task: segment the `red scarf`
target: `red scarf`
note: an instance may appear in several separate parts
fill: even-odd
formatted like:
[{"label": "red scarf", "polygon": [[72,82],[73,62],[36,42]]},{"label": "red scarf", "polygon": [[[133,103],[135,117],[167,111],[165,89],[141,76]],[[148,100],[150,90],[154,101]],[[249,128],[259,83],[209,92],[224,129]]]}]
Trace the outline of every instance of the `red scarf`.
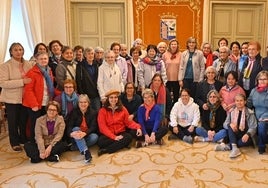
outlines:
[{"label": "red scarf", "polygon": [[205,63],[206,69],[208,66],[212,66],[213,64],[213,55],[214,54],[210,53],[206,55],[205,54],[206,60],[206,65]]},{"label": "red scarf", "polygon": [[146,122],[149,118],[149,114],[152,108],[153,108],[155,104],[154,100],[153,103],[150,105],[148,105],[144,103],[144,106],[146,110],[145,114]]},{"label": "red scarf", "polygon": [[80,126],[81,131],[86,133],[88,129],[88,127],[86,121],[85,116],[82,117],[82,122]]},{"label": "red scarf", "polygon": [[[162,115],[164,116],[162,117],[165,117],[165,113],[166,99],[166,89],[163,83],[160,87],[157,94],[156,103],[160,106]],[[154,84],[151,84],[151,88],[154,92],[156,90],[154,86],[152,85]]]},{"label": "red scarf", "polygon": [[256,89],[258,92],[262,92],[266,90],[267,86],[266,84],[259,84]]}]

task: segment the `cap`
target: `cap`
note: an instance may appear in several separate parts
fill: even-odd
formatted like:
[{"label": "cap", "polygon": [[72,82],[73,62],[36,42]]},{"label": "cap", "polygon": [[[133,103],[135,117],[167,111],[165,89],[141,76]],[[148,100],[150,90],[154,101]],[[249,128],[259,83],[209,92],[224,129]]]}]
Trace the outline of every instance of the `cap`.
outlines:
[{"label": "cap", "polygon": [[121,93],[117,90],[112,90],[108,91],[105,95],[105,97],[108,97],[113,94],[119,95]]}]

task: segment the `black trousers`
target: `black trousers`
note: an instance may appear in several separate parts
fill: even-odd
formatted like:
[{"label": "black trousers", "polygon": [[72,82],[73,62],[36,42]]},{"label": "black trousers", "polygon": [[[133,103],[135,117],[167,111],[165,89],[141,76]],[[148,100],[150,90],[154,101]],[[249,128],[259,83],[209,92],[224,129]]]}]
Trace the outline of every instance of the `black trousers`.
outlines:
[{"label": "black trousers", "polygon": [[[160,126],[158,130],[157,131],[156,133],[155,131],[155,140],[160,140],[167,134],[168,130],[168,128],[164,126]],[[146,129],[147,134],[148,132],[149,137],[152,132],[152,130],[150,129]],[[145,136],[143,135],[142,134],[141,138],[137,138],[140,140],[140,139],[143,140],[145,139]]]},{"label": "black trousers", "polygon": [[175,134],[173,131],[173,127],[170,126],[169,128],[174,135],[175,135],[182,140],[183,140],[183,137],[186,136],[192,136],[192,138],[195,134],[195,127],[193,131],[194,132],[190,132],[189,133],[188,128],[191,126],[183,127],[179,125],[177,126],[179,131],[178,134]]},{"label": "black trousers", "polygon": [[[24,148],[27,156],[35,161],[41,161],[42,159],[40,157],[40,153],[38,149],[38,147],[36,143],[28,142],[29,143],[25,143]],[[56,143],[52,148],[50,156],[59,155],[66,151],[67,145],[65,142],[60,141]]]},{"label": "black trousers", "polygon": [[20,143],[24,144],[27,140],[26,133],[26,124],[28,117],[27,111],[26,107],[25,107],[20,104],[15,104],[5,103],[7,116],[8,125],[9,137],[10,142],[11,146],[16,146],[20,144]]},{"label": "black trousers", "polygon": [[183,82],[183,89],[187,88],[188,89],[190,90],[190,96],[194,99],[195,99],[196,93],[197,82],[194,82],[193,79],[184,79]]},{"label": "black trousers", "polygon": [[106,151],[109,153],[113,153],[128,146],[132,141],[132,136],[131,134],[126,132],[123,132],[117,135],[121,135],[124,137],[120,140],[115,140],[111,139],[104,135],[102,135],[99,137],[97,145],[102,149],[108,150]]},{"label": "black trousers", "polygon": [[179,82],[177,81],[167,81],[166,86],[170,92],[173,92],[173,96],[172,103],[173,104],[177,102],[180,94],[179,91],[180,93],[180,89]]}]

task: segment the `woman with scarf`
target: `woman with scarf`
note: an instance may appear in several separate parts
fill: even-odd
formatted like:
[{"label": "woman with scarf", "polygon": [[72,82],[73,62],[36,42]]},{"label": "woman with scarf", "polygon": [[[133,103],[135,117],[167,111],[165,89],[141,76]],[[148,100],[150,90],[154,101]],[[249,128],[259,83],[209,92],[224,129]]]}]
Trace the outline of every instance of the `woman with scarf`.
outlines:
[{"label": "woman with scarf", "polygon": [[248,57],[248,43],[250,42],[243,42],[241,45],[241,53],[240,58],[238,64],[238,69],[239,79],[241,74],[241,73],[244,63],[247,61]]},{"label": "woman with scarf", "polygon": [[242,94],[239,94],[235,96],[235,106],[232,110],[228,115],[225,122],[224,123],[224,128],[228,130],[228,135],[230,142],[231,151],[229,157],[232,158],[238,157],[241,153],[239,147],[249,146],[254,144],[255,140],[254,141],[254,136],[256,132],[257,125],[257,121],[254,112],[246,107],[247,99],[246,101],[246,96]]},{"label": "woman with scarf", "polygon": [[167,81],[167,79],[166,70],[164,62],[158,57],[157,56],[157,47],[154,45],[150,44],[147,48],[147,56],[144,58],[142,60],[139,65],[138,70],[138,78],[139,86],[142,91],[146,88],[148,88],[152,78],[153,77],[155,73],[160,73],[161,76],[164,82],[165,85]]},{"label": "woman with scarf", "polygon": [[226,112],[228,114],[235,105],[235,97],[237,94],[241,94],[245,95],[245,92],[242,87],[240,87],[237,83],[238,77],[238,73],[235,71],[229,71],[225,76],[226,81],[226,85],[221,88],[219,92],[222,99],[221,105]]},{"label": "woman with scarf", "polygon": [[213,61],[217,59],[218,57],[214,55],[213,56],[212,49],[212,45],[208,42],[204,42],[201,47],[203,54],[205,58],[205,66],[206,68],[213,65]]},{"label": "woman with scarf", "polygon": [[179,97],[179,93],[180,89],[178,78],[179,70],[180,65],[181,53],[179,50],[179,42],[175,39],[173,39],[169,42],[167,51],[163,54],[162,58],[165,64],[167,77],[167,81],[166,85],[169,90],[169,91],[173,93],[173,104],[177,101]]},{"label": "woman with scarf", "polygon": [[56,71],[56,78],[55,76],[57,83],[57,90],[62,91],[64,90],[63,84],[66,79],[71,79],[75,80],[76,78],[76,67],[77,63],[74,60],[74,53],[72,48],[68,46],[64,46],[62,49],[61,62],[57,67],[55,71]]},{"label": "woman with scarf", "polygon": [[[137,149],[138,148],[142,146],[146,146],[150,144],[158,144],[162,146],[163,142],[162,138],[166,135],[168,131],[168,127],[161,126],[161,119],[162,115],[160,106],[155,103],[154,92],[150,89],[145,89],[142,94],[143,100],[144,100],[144,104],[140,106],[137,113],[138,113],[138,121],[142,128],[142,130],[143,138],[138,140],[136,144]],[[144,140],[144,142],[141,141]]]},{"label": "woman with scarf", "polygon": [[194,140],[198,142],[214,142],[223,141],[223,140],[227,135],[227,131],[223,128],[223,124],[225,120],[226,116],[226,114],[224,110],[221,105],[221,99],[219,94],[217,90],[210,90],[207,95],[207,105],[208,109],[203,111],[202,118],[202,126],[196,128],[196,134],[199,136],[195,136]]},{"label": "woman with scarf", "polygon": [[160,74],[158,73],[156,73],[153,77],[151,81],[150,88],[153,91],[154,95],[155,102],[160,106],[161,116],[161,126],[168,126],[169,117],[172,106],[172,102],[169,90],[166,88],[163,82],[163,80]]},{"label": "woman with scarf", "polygon": [[268,71],[262,71],[257,75],[256,80],[257,86],[251,91],[250,96],[249,96],[247,101],[247,105],[250,109],[254,107],[255,113],[258,122],[258,129],[257,127],[258,133],[258,150],[259,154],[263,154],[266,150],[266,145],[268,142],[268,133],[267,135],[268,127]]},{"label": "woman with scarf", "polygon": [[251,41],[248,45],[248,58],[245,62],[242,68],[242,70],[239,79],[239,85],[245,90],[246,94],[247,98],[248,97],[251,91],[255,86],[255,79],[257,75],[262,69],[262,58],[260,54],[261,47],[259,42],[255,41]]},{"label": "woman with scarf", "polygon": [[126,147],[128,148],[130,143],[132,142],[132,136],[142,136],[141,126],[133,120],[129,121],[129,114],[126,108],[122,104],[119,98],[120,91],[114,90],[110,90],[105,94],[106,100],[103,106],[99,111],[98,116],[98,120],[99,130],[101,134],[98,141],[98,145],[101,149],[97,152],[99,156],[107,153],[113,153],[117,151]]},{"label": "woman with scarf", "polygon": [[45,108],[49,101],[54,99],[54,95],[53,76],[50,68],[48,65],[49,55],[45,52],[41,52],[36,55],[36,63],[34,67],[25,75],[30,78],[31,78],[32,81],[24,87],[23,101],[22,104],[26,107],[28,108],[28,112],[31,124],[30,133],[30,140],[31,142],[35,142],[34,136],[35,123],[37,118],[45,114],[46,114],[46,112]]},{"label": "woman with scarf", "polygon": [[[69,119],[70,115],[73,110],[77,108],[78,102],[78,94],[74,91],[76,91],[76,83],[74,80],[70,79],[66,79],[64,82],[64,90],[60,95],[56,96],[54,100],[58,102],[61,106],[61,114],[64,118],[65,123],[67,123]],[[69,139],[69,135],[67,133],[65,128],[65,132],[63,138],[64,141],[67,141],[67,143],[71,143]]]},{"label": "woman with scarf", "polygon": [[74,109],[71,114],[69,120],[66,124],[67,124],[67,131],[68,135],[72,138],[73,145],[73,149],[78,147],[79,150],[81,154],[85,156],[85,163],[89,163],[92,159],[92,156],[88,148],[88,147],[92,146],[96,143],[98,139],[98,135],[96,134],[98,129],[97,124],[97,112],[90,107],[90,100],[86,94],[80,94],[78,100],[78,108]]}]

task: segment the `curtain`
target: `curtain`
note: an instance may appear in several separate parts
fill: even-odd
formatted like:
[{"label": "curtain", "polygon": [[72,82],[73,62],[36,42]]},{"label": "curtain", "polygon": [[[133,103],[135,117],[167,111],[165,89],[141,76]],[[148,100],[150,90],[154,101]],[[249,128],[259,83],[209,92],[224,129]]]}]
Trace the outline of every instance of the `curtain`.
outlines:
[{"label": "curtain", "polygon": [[12,1],[8,0],[1,0],[0,13],[0,24],[1,22],[0,31],[0,39],[1,43],[0,48],[0,61],[1,63],[5,61],[4,60],[6,53],[8,41],[9,32],[10,28],[11,8],[11,5]]},{"label": "curtain", "polygon": [[41,1],[37,0],[21,0],[21,4],[22,12],[26,34],[28,41],[29,46],[33,52],[36,44],[40,42],[43,42],[43,35],[41,15]]}]

